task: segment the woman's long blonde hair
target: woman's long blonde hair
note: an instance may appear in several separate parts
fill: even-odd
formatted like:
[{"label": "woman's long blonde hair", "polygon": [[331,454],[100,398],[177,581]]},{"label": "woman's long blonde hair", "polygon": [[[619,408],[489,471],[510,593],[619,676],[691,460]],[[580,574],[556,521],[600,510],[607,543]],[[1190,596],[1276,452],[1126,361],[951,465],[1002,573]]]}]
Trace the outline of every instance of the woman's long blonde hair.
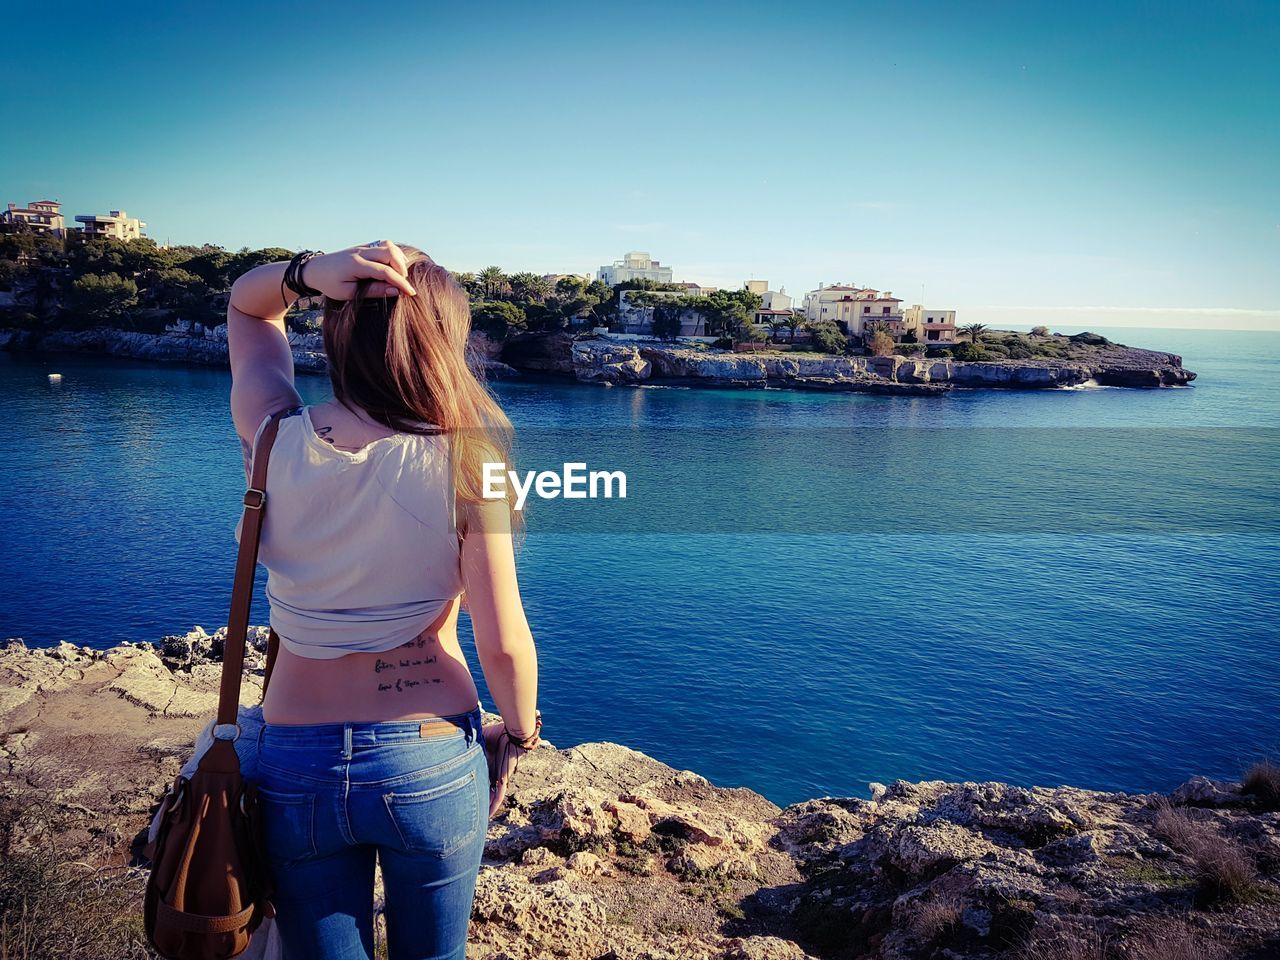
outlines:
[{"label": "woman's long blonde hair", "polygon": [[[447,271],[419,249],[401,244],[416,295],[385,298],[365,297],[368,283],[361,283],[353,300],[325,302],[323,336],[335,398],[346,407],[356,406],[381,423],[397,431],[420,433],[444,432],[449,435],[456,495],[466,505],[493,501],[483,496],[483,465],[488,462],[511,464],[512,423],[475,373],[469,342],[471,319],[468,296]],[[512,524],[516,525],[520,514],[512,512]],[[508,484],[508,507],[513,497]]]}]

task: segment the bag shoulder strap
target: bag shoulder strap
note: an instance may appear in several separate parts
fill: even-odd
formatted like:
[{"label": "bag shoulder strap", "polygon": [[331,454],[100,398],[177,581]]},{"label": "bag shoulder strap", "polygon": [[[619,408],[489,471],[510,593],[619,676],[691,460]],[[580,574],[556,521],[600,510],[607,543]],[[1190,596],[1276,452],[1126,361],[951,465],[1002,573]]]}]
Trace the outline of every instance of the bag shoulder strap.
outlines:
[{"label": "bag shoulder strap", "polygon": [[217,719],[219,725],[236,723],[237,719],[247,634],[262,526],[267,502],[266,483],[270,452],[277,435],[280,421],[292,411],[284,410],[271,415],[258,436],[253,452],[250,484],[243,497],[244,509],[224,650]]}]

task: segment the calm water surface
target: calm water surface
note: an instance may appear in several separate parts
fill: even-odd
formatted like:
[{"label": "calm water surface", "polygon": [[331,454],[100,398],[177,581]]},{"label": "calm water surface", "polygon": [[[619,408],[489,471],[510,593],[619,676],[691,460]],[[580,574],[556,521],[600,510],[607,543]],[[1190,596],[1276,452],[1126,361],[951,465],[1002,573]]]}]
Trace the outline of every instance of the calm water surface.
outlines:
[{"label": "calm water surface", "polygon": [[[629,500],[535,506],[521,557],[522,588],[540,652],[542,707],[553,743],[617,740],[725,785],[748,785],[782,804],[817,795],[865,795],[866,781],[900,778],[990,779],[1142,790],[1170,788],[1193,773],[1231,776],[1259,753],[1280,751],[1279,508],[1274,490],[1280,430],[1280,334],[1102,330],[1120,341],[1178,351],[1202,378],[1187,390],[957,391],[942,399],[666,389],[607,389],[528,381],[496,388],[521,431],[522,466],[552,467],[564,456],[629,471]],[[68,356],[0,357],[0,437],[6,448],[0,506],[8,546],[0,562],[0,633],[43,645],[65,639],[98,647],[225,623],[235,545],[232,537],[243,479],[227,408],[228,375],[221,371]],[[323,377],[299,383],[309,403],[328,396]]]}]

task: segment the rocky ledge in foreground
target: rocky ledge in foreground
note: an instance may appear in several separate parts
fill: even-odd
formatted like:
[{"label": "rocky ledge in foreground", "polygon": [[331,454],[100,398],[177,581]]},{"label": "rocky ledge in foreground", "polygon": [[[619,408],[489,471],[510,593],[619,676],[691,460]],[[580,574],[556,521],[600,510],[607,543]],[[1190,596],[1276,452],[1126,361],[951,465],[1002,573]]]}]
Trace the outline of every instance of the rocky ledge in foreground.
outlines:
[{"label": "rocky ledge in foreground", "polygon": [[[546,743],[521,761],[508,809],[491,822],[474,906],[469,957],[485,960],[802,960],[806,958],[1164,960],[1280,957],[1280,780],[1274,767],[1257,767],[1246,786],[1195,779],[1169,797],[988,783],[899,783],[872,786],[872,799],[818,798],[780,808],[750,790],[720,787],[619,744],[595,742],[558,749]],[[13,640],[0,653],[0,771],[4,775],[0,907],[57,914],[50,900],[88,873],[95,885],[75,904],[77,917],[108,886],[119,924],[101,923],[92,950],[66,947],[50,956],[135,956],[137,896],[145,875],[136,858],[140,833],[215,702],[221,634],[193,633],[99,652],[71,645],[32,650]],[[244,695],[258,696],[262,631],[257,631]],[[119,927],[119,943],[103,944],[101,932]],[[62,866],[47,865],[56,848]]]},{"label": "rocky ledge in foreground", "polygon": [[502,361],[519,370],[570,376],[580,381],[616,384],[664,383],[732,387],[770,387],[922,395],[943,393],[953,387],[1059,388],[1093,384],[1101,386],[1142,387],[1180,386],[1195,380],[1196,374],[1185,369],[1178,355],[1106,343],[1072,343],[1072,358],[983,361],[902,357],[856,357],[778,352],[751,354],[702,349],[647,340],[614,339],[608,336],[574,338],[567,334],[519,336],[503,345]]}]

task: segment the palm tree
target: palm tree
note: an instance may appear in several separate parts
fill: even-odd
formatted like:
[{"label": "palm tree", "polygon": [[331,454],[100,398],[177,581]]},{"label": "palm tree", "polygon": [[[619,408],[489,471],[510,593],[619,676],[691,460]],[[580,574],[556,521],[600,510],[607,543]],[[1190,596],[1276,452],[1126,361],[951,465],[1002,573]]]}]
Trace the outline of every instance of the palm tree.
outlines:
[{"label": "palm tree", "polygon": [[805,323],[806,318],[801,312],[793,311],[785,320],[784,324],[789,330],[790,334],[789,338],[790,342],[794,343],[797,329]]},{"label": "palm tree", "polygon": [[453,278],[468,295],[470,299],[476,299],[477,295],[481,293],[481,286],[475,273],[470,272],[459,272],[453,274]]},{"label": "palm tree", "polygon": [[787,329],[788,324],[785,318],[774,316],[766,321],[767,325],[770,329],[772,338],[776,341],[782,332]]},{"label": "palm tree", "polygon": [[521,272],[511,275],[508,279],[512,294],[516,300],[542,302],[551,292],[551,286],[542,276],[528,272]]},{"label": "palm tree", "polygon": [[987,328],[985,324],[977,323],[971,323],[961,328],[961,333],[969,336],[971,342],[975,344],[980,340]]},{"label": "palm tree", "polygon": [[480,271],[478,278],[484,289],[486,299],[491,300],[495,299],[506,287],[506,278],[501,268],[497,266],[489,266]]},{"label": "palm tree", "polygon": [[863,335],[864,341],[869,341],[871,337],[878,333],[883,333],[891,337],[893,336],[892,328],[890,324],[882,320],[875,320],[864,324]]}]

